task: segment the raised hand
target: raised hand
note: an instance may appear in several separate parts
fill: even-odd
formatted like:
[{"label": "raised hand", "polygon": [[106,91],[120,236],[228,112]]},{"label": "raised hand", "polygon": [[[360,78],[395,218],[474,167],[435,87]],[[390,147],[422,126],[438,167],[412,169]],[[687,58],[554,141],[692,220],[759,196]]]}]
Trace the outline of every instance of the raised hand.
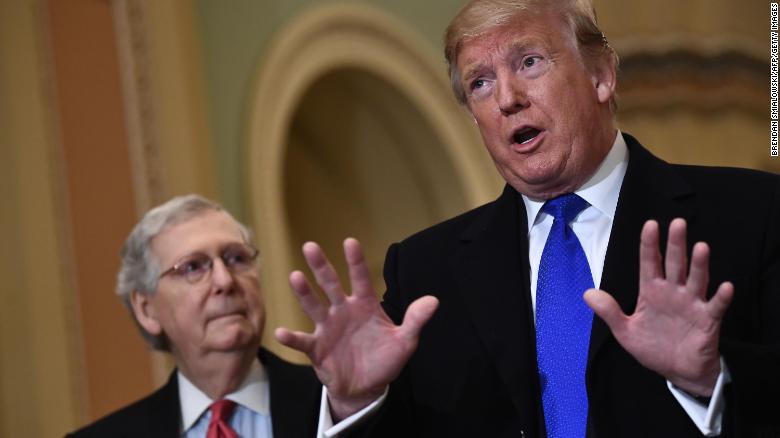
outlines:
[{"label": "raised hand", "polygon": [[689,272],[686,251],[686,222],[678,218],[670,223],[665,263],[665,276],[659,246],[659,225],[654,221],[646,222],[641,233],[639,293],[636,309],[631,316],[624,314],[612,296],[603,291],[592,289],[585,292],[584,299],[597,315],[604,320],[619,343],[646,368],[656,371],[676,386],[694,395],[711,396],[720,370],[720,357],[718,343],[721,320],[733,297],[734,287],[730,282],[723,282],[709,302],[705,296],[709,279],[709,246],[700,241],[693,246]]},{"label": "raised hand", "polygon": [[303,254],[318,284],[329,300],[328,306],[319,299],[302,272],[294,271],[290,276],[290,284],[304,311],[315,324],[314,333],[307,333],[278,328],[274,334],[280,343],[304,353],[309,357],[320,380],[327,386],[331,409],[336,420],[346,418],[381,396],[390,382],[395,379],[417,346],[420,330],[436,310],[439,301],[433,296],[425,296],[412,303],[407,310],[402,325],[396,326],[383,310],[377,299],[359,242],[351,237],[344,241],[344,253],[348,266],[352,294],[346,295],[336,272],[317,243],[307,242],[303,247]]}]

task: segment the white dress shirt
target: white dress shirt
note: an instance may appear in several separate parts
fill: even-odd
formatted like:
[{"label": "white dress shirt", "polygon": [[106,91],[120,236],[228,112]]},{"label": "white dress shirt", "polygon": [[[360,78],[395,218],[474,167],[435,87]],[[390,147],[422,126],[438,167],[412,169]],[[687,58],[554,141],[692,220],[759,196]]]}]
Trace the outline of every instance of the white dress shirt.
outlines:
[{"label": "white dress shirt", "polygon": [[[594,285],[600,284],[607,247],[617,205],[621,185],[626,172],[628,161],[628,151],[622,136],[619,132],[610,151],[593,176],[579,189],[574,192],[590,204],[571,222],[570,226],[578,238],[588,260]],[[539,266],[543,250],[553,222],[553,216],[541,211],[545,201],[532,200],[524,195],[522,197],[526,208],[528,228],[531,295],[535,317],[537,281]]]},{"label": "white dress shirt", "polygon": [[344,419],[335,425],[333,425],[333,421],[330,412],[330,408],[327,395],[327,389],[324,385],[321,397],[320,414],[318,428],[318,438],[328,438],[337,437],[339,433],[346,430],[363,418],[368,417],[380,407],[386,398],[389,388],[385,388],[384,393],[377,399],[359,411]]},{"label": "white dress shirt", "polygon": [[[594,285],[600,285],[605,257],[620,191],[628,163],[628,150],[622,134],[618,131],[612,147],[610,151],[593,176],[582,186],[574,192],[590,204],[570,224],[584,251],[590,267]],[[689,416],[704,435],[711,436],[720,434],[722,415],[724,407],[723,388],[730,378],[724,361],[721,357],[721,372],[717,380],[714,392],[708,406],[700,402],[667,381],[668,388]],[[528,228],[531,295],[535,318],[537,279],[542,253],[553,222],[553,217],[541,210],[545,201],[536,201],[523,195],[522,198],[526,208]]]},{"label": "white dress shirt", "polygon": [[[237,405],[228,423],[237,433],[240,438],[273,438],[270,410],[270,397],[268,376],[263,366],[258,360],[254,360],[247,376],[236,391],[229,394],[224,398],[234,401]],[[201,438],[205,437],[211,417],[209,407],[214,401],[190,382],[181,372],[177,372],[182,423],[181,436],[188,438]]]}]

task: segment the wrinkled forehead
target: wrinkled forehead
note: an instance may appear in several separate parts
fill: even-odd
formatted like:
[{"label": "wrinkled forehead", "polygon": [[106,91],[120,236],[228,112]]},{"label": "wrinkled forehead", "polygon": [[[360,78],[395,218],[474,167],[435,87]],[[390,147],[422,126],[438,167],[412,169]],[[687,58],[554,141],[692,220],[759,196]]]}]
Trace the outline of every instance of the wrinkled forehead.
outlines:
[{"label": "wrinkled forehead", "polygon": [[527,10],[519,11],[501,23],[487,28],[475,30],[472,35],[467,35],[459,44],[456,60],[457,64],[461,69],[468,64],[484,61],[484,59],[499,54],[535,47],[541,48],[550,51],[564,47],[576,50],[577,46],[575,35],[565,14],[560,11],[549,9],[535,11]]},{"label": "wrinkled forehead", "polygon": [[209,253],[232,243],[247,243],[237,221],[224,210],[205,210],[182,220],[167,225],[156,235],[152,238],[150,245],[152,253],[159,262],[163,264],[174,262],[185,256],[197,252]]}]

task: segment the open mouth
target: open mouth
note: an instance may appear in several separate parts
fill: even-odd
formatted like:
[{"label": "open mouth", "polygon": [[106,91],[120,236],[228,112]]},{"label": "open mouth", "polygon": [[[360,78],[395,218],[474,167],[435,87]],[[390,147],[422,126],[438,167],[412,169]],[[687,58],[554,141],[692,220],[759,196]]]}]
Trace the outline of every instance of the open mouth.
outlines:
[{"label": "open mouth", "polygon": [[541,132],[540,130],[532,127],[526,127],[520,129],[513,134],[512,139],[513,142],[521,145],[529,143],[535,139]]}]

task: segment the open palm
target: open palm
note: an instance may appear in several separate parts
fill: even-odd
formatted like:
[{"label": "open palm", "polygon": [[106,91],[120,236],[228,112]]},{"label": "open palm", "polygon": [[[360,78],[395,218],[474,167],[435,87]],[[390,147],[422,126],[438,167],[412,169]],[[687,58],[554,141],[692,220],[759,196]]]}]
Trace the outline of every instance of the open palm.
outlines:
[{"label": "open palm", "polygon": [[335,417],[344,418],[359,410],[381,396],[388,384],[396,378],[417,346],[420,330],[430,318],[438,305],[438,300],[431,296],[422,297],[410,305],[401,326],[395,325],[381,307],[371,284],[371,277],[358,241],[349,237],[344,242],[344,251],[349,271],[352,295],[346,295],[336,272],[319,245],[310,241],[303,246],[303,253],[317,283],[328,298],[329,304],[322,303],[302,272],[296,271],[290,275],[290,284],[304,311],[316,325],[313,333],[296,332],[283,328],[276,329],[275,335],[279,342],[304,353],[309,357],[320,380],[327,386],[330,404]]},{"label": "open palm", "polygon": [[605,291],[591,290],[586,292],[585,299],[594,312],[605,321],[619,344],[644,366],[659,373],[673,384],[692,394],[710,396],[720,372],[720,358],[718,343],[721,320],[732,299],[734,291],[733,284],[726,282],[721,284],[713,297],[707,301],[706,294],[709,277],[709,249],[707,243],[699,242],[693,247],[689,271],[686,250],[686,225],[684,219],[675,219],[670,225],[664,269],[659,247],[659,230],[656,221],[648,221],[642,229],[640,248],[640,275],[638,300],[634,313],[629,316],[624,314],[615,300]]}]

